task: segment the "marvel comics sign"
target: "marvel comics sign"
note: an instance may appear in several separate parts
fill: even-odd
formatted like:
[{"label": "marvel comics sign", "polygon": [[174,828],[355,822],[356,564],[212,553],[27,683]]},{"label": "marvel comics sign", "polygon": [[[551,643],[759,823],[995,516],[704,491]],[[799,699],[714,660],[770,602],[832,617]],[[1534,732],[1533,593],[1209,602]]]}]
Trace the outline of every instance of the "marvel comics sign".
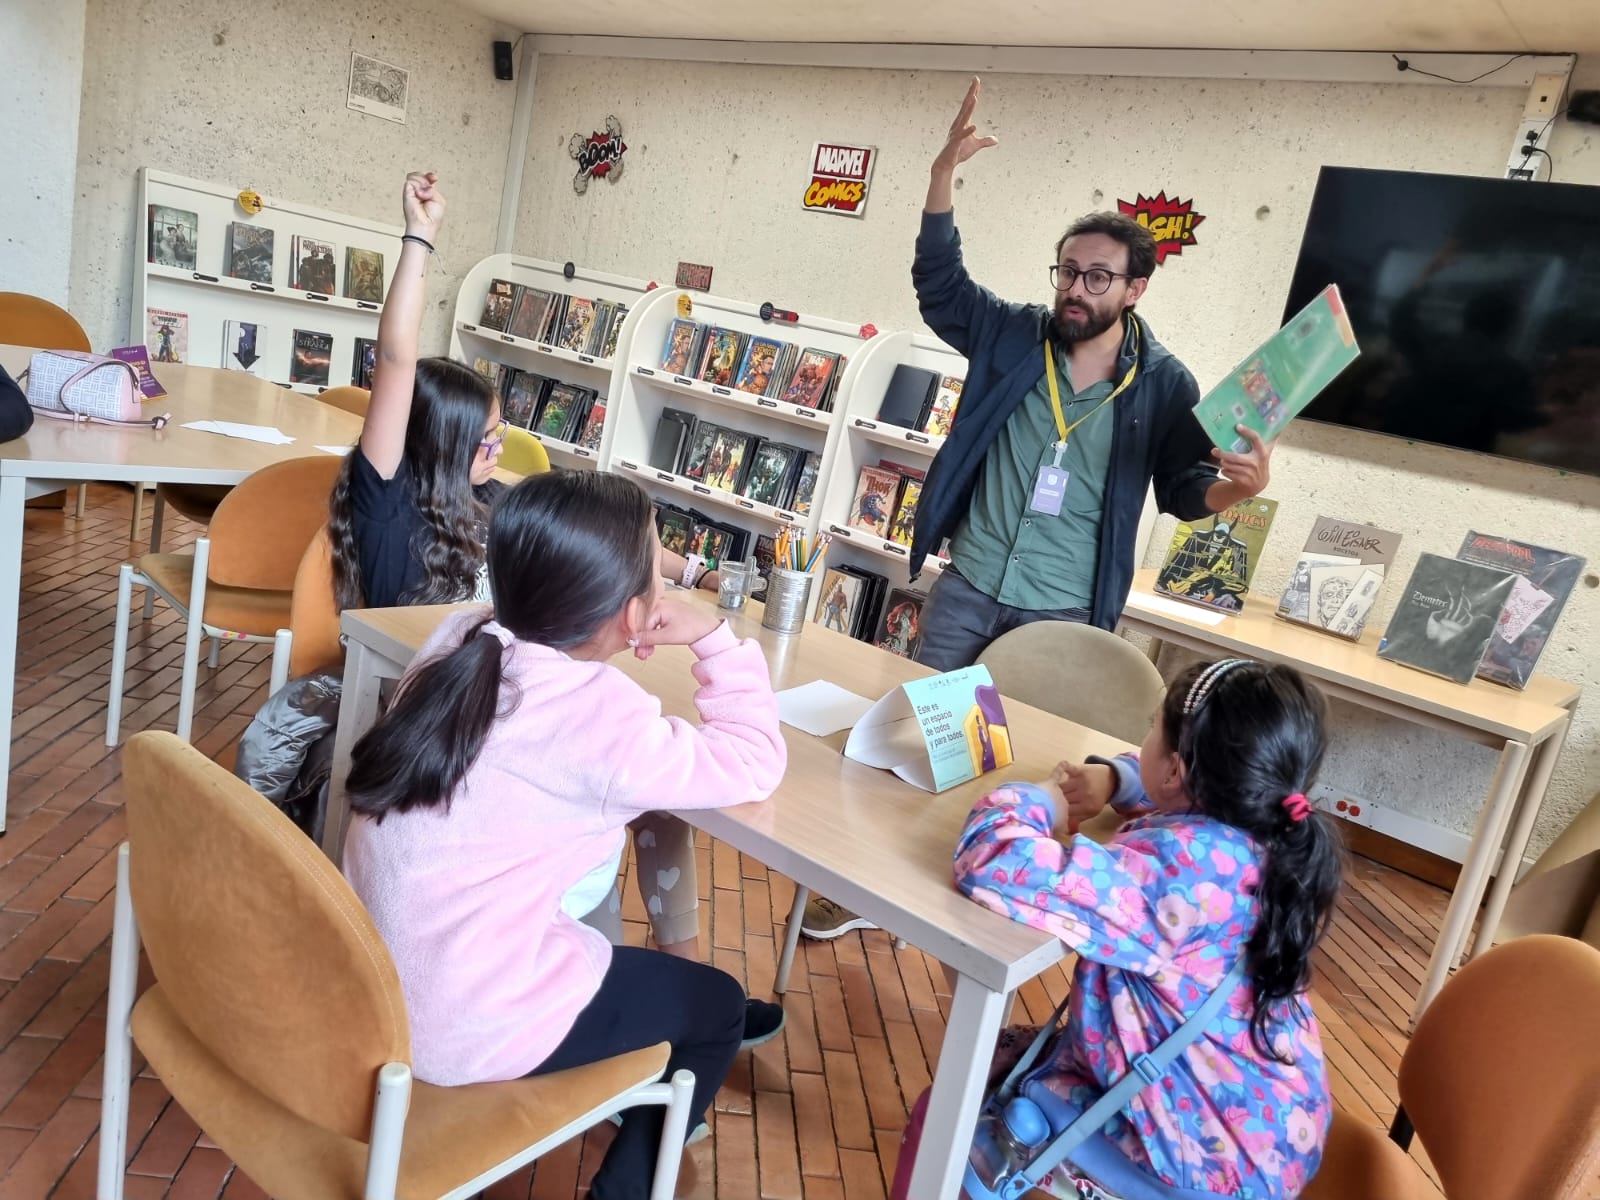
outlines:
[{"label": "marvel comics sign", "polygon": [[803,206],[807,211],[822,212],[858,217],[864,214],[876,152],[875,147],[862,147],[818,142],[813,149],[810,181],[803,196]]}]

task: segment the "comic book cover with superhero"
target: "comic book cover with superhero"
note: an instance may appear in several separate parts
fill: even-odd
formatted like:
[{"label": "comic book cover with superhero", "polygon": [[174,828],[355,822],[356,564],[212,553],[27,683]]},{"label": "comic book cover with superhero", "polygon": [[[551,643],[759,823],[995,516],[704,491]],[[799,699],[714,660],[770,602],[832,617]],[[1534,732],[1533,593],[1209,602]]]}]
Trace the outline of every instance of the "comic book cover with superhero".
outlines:
[{"label": "comic book cover with superhero", "polygon": [[1154,586],[1158,593],[1225,612],[1237,612],[1242,608],[1277,507],[1277,502],[1257,495],[1199,522],[1179,522]]}]

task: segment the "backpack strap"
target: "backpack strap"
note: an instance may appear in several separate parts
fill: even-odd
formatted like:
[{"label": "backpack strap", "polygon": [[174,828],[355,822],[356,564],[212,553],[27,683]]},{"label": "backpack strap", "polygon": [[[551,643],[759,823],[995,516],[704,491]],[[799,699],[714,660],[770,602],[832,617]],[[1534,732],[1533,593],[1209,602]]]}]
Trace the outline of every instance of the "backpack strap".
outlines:
[{"label": "backpack strap", "polygon": [[[1246,977],[1245,961],[1241,956],[1218,986],[1183,1024],[1154,1049],[1133,1059],[1127,1073],[1065,1129],[1038,1152],[1018,1179],[1025,1179],[1031,1187],[1120,1111],[1143,1089],[1159,1081],[1179,1054],[1196,1041],[1223,1009],[1237,987]],[[1041,1039],[1036,1039],[1028,1054],[1033,1055],[1041,1047]],[[1003,1086],[1010,1088],[1017,1074],[1015,1070]],[[1045,1030],[1053,1033],[1054,1020]],[[1066,1007],[1064,1002],[1057,1015]]]}]

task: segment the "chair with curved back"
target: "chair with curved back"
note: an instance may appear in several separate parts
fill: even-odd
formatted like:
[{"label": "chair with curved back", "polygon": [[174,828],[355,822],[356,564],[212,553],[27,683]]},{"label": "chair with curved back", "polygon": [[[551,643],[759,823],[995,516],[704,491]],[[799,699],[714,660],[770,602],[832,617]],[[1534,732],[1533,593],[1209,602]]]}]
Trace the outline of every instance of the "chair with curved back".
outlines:
[{"label": "chair with curved back", "polygon": [[988,668],[1001,694],[1134,744],[1142,742],[1165,692],[1164,680],[1149,659],[1129,642],[1114,633],[1081,623],[1042,620],[1016,628],[992,642],[976,659]]},{"label": "chair with curved back", "polygon": [[550,461],[545,447],[530,431],[510,425],[507,429],[498,464],[502,468],[510,472],[524,477],[550,471]]},{"label": "chair with curved back", "polygon": [[[42,349],[90,352],[93,346],[80,323],[65,309],[44,298],[18,292],[0,291],[0,343]],[[76,516],[83,517],[86,506],[87,484],[76,486]]]},{"label": "chair with curved back", "polygon": [[317,669],[341,662],[344,656],[344,648],[340,639],[340,616],[334,594],[334,581],[331,545],[327,525],[319,529],[302,557],[294,578],[290,603],[289,629],[292,636],[287,673],[289,679],[299,678]]},{"label": "chair with curved back", "polygon": [[187,740],[191,730],[201,637],[212,638],[210,664],[215,668],[222,639],[274,643],[271,690],[275,692],[287,679],[292,648],[291,617],[293,589],[304,555],[327,516],[327,499],[343,460],[321,454],[276,463],[252,474],[231,491],[218,508],[206,536],[198,539],[192,553],[150,553],[120,568],[107,723],[107,745],[118,741],[133,584],[140,584],[166,600],[187,622],[177,725],[179,736]]},{"label": "chair with curved back", "polygon": [[[666,1115],[650,1200],[671,1200],[694,1087],[687,1070],[660,1082],[671,1049],[665,1042],[576,1069],[502,1082],[442,1088],[412,1079],[408,1015],[396,968],[367,912],[337,869],[272,803],[171,733],[145,732],[131,736],[123,754],[128,839],[119,850],[111,956],[97,1194],[103,1200],[122,1200],[125,1174],[133,1044],[181,1106],[258,1187],[280,1200],[463,1200],[617,1112],[640,1105],[665,1105]],[[137,997],[141,939],[155,982]]]},{"label": "chair with curved back", "polygon": [[370,404],[370,393],[368,389],[352,385],[342,385],[329,388],[318,394],[316,399],[341,410],[365,418]]},{"label": "chair with curved back", "polygon": [[1589,1196],[1600,1171],[1600,977],[1600,952],[1578,940],[1551,935],[1533,935],[1504,943],[1460,968],[1420,1017],[1401,1058],[1398,1079],[1401,1106],[1389,1136],[1345,1113],[1336,1113],[1320,1171],[1302,1193],[1302,1200],[1407,1200],[1439,1194],[1406,1152],[1415,1131],[1435,1168],[1447,1200],[1506,1200],[1513,1197],[1571,1200]]}]

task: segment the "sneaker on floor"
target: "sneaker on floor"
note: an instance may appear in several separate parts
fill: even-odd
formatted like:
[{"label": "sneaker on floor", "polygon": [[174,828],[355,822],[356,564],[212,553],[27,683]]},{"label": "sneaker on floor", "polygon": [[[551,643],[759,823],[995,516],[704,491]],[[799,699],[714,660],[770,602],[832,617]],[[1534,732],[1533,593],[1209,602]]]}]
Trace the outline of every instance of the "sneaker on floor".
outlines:
[{"label": "sneaker on floor", "polygon": [[751,998],[747,1002],[744,1031],[740,1049],[747,1050],[770,1041],[782,1031],[785,1021],[785,1012],[780,1004]]},{"label": "sneaker on floor", "polygon": [[[706,1122],[700,1121],[689,1133],[685,1142],[685,1146],[692,1146],[704,1140],[710,1136],[710,1131]],[[622,1121],[622,1113],[613,1113],[606,1118],[609,1123],[615,1126],[620,1126]]]},{"label": "sneaker on floor", "polygon": [[878,928],[874,924],[860,917],[832,901],[820,896],[813,896],[807,904],[802,919],[801,932],[805,937],[815,940],[833,940],[853,930]]}]

